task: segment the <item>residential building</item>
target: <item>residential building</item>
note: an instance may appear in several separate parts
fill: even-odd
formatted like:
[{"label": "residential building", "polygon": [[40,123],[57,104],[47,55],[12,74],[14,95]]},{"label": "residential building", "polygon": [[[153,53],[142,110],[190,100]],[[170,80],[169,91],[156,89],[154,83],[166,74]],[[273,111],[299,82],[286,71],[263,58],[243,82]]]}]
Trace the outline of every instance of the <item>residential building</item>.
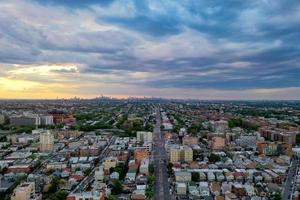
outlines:
[{"label": "residential building", "polygon": [[176,191],[177,195],[186,195],[187,191],[187,184],[185,183],[176,183]]},{"label": "residential building", "polygon": [[186,135],[186,137],[185,135],[182,139],[182,144],[185,145],[197,145],[198,143],[198,138],[196,137],[194,137]]},{"label": "residential building", "polygon": [[138,131],[137,134],[137,142],[152,142],[153,140],[153,134],[152,132]]},{"label": "residential building", "polygon": [[176,182],[190,182],[191,180],[191,172],[183,171],[177,171],[179,172],[175,172],[175,178]]},{"label": "residential building", "polygon": [[103,164],[103,168],[106,174],[109,173],[110,168],[112,168],[116,167],[117,163],[117,158],[115,157],[107,157],[106,159],[105,157]]},{"label": "residential building", "polygon": [[5,116],[2,114],[0,114],[0,124],[4,124],[5,122]]},{"label": "residential building", "polygon": [[11,197],[11,200],[32,200],[34,199],[35,191],[35,186],[34,182],[26,182],[21,184],[15,188]]},{"label": "residential building", "polygon": [[183,146],[173,145],[172,147],[171,145],[169,152],[170,162],[189,162],[193,161],[193,150],[188,146]]},{"label": "residential building", "polygon": [[45,131],[40,134],[40,151],[45,152],[49,152],[53,150],[54,140],[54,135],[49,131]]},{"label": "residential building", "polygon": [[54,120],[52,115],[41,115],[40,118],[40,124],[43,125],[53,125],[54,124]]},{"label": "residential building", "polygon": [[105,197],[104,193],[95,191],[90,191],[88,192],[72,193],[67,196],[67,200],[87,200],[85,199],[92,200],[105,200]]},{"label": "residential building", "polygon": [[222,137],[213,137],[211,141],[211,148],[214,150],[220,150],[224,148],[225,146],[225,139]]},{"label": "residential building", "polygon": [[228,128],[228,122],[223,120],[218,120],[220,121],[211,121],[210,123],[212,127],[213,131],[221,133],[225,132]]},{"label": "residential building", "polygon": [[148,175],[149,173],[149,159],[144,159],[141,161],[140,168],[139,172],[143,174]]},{"label": "residential building", "polygon": [[10,124],[13,125],[26,125],[37,126],[41,124],[41,121],[39,116],[37,115],[29,114],[31,115],[27,114],[29,115],[19,115],[11,116],[10,119]]},{"label": "residential building", "polygon": [[139,165],[140,164],[142,160],[150,158],[150,154],[149,151],[148,151],[145,149],[139,149],[135,150],[135,155],[134,153],[135,158],[135,162]]}]

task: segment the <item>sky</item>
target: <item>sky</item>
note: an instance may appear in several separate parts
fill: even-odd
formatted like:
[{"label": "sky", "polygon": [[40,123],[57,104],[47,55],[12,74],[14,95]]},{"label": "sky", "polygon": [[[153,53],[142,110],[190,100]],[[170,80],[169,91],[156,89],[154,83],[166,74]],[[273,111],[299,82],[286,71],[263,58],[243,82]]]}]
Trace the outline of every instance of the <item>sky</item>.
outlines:
[{"label": "sky", "polygon": [[240,99],[244,100],[263,99],[300,99],[300,0],[294,0],[164,0],[21,0],[2,0],[0,4],[0,98],[69,98],[73,97],[90,98],[102,95],[122,98],[130,96],[139,97],[152,97],[198,99]]}]

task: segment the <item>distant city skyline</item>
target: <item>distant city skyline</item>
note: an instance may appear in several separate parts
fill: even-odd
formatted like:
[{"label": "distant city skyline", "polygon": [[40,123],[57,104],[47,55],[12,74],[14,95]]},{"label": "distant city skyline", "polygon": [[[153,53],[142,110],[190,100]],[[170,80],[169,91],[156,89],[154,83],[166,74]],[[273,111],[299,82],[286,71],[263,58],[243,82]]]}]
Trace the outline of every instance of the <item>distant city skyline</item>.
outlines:
[{"label": "distant city skyline", "polygon": [[184,99],[223,100],[300,100],[300,2],[296,0],[277,1],[271,0],[235,0],[221,1],[199,0],[184,1],[176,0],[144,0],[101,0],[64,0],[7,0],[0,2],[0,99],[33,99],[80,98],[93,98],[103,95],[117,98],[138,97],[154,97]]}]

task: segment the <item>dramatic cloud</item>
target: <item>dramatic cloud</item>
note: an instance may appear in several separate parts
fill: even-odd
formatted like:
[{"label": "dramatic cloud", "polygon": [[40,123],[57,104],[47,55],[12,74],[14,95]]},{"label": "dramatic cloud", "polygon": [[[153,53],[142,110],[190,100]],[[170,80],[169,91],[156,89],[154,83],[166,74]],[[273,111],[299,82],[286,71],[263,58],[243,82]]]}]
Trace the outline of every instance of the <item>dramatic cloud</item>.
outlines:
[{"label": "dramatic cloud", "polygon": [[235,0],[221,1],[199,0],[186,1],[168,0],[163,1],[155,0],[129,0],[107,0],[103,1],[89,0],[70,1],[50,0],[46,1],[38,0],[9,0],[0,2],[0,98],[49,98],[79,96],[84,97],[92,97],[102,94],[117,96],[151,96],[212,99],[300,99],[300,28],[300,2],[296,0],[279,1],[265,0],[249,0],[241,1]]}]

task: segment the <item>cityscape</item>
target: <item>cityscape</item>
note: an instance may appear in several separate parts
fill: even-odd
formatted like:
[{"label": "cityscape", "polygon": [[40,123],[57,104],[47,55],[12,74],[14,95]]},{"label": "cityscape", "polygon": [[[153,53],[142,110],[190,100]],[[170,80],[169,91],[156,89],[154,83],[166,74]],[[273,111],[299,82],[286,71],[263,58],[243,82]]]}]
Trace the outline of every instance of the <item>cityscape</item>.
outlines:
[{"label": "cityscape", "polygon": [[0,0],[0,200],[299,200],[300,195],[300,0],[76,0]]},{"label": "cityscape", "polygon": [[139,99],[135,98],[123,100],[103,97],[89,100],[76,99],[62,100],[2,100],[0,108],[2,113],[0,117],[1,131],[0,145],[1,149],[1,192],[3,199],[21,200],[44,199],[90,200],[109,199],[131,199],[135,200],[146,199],[229,199],[298,199],[300,187],[300,172],[299,167],[300,145],[300,101],[209,101],[153,99],[149,98]]}]

